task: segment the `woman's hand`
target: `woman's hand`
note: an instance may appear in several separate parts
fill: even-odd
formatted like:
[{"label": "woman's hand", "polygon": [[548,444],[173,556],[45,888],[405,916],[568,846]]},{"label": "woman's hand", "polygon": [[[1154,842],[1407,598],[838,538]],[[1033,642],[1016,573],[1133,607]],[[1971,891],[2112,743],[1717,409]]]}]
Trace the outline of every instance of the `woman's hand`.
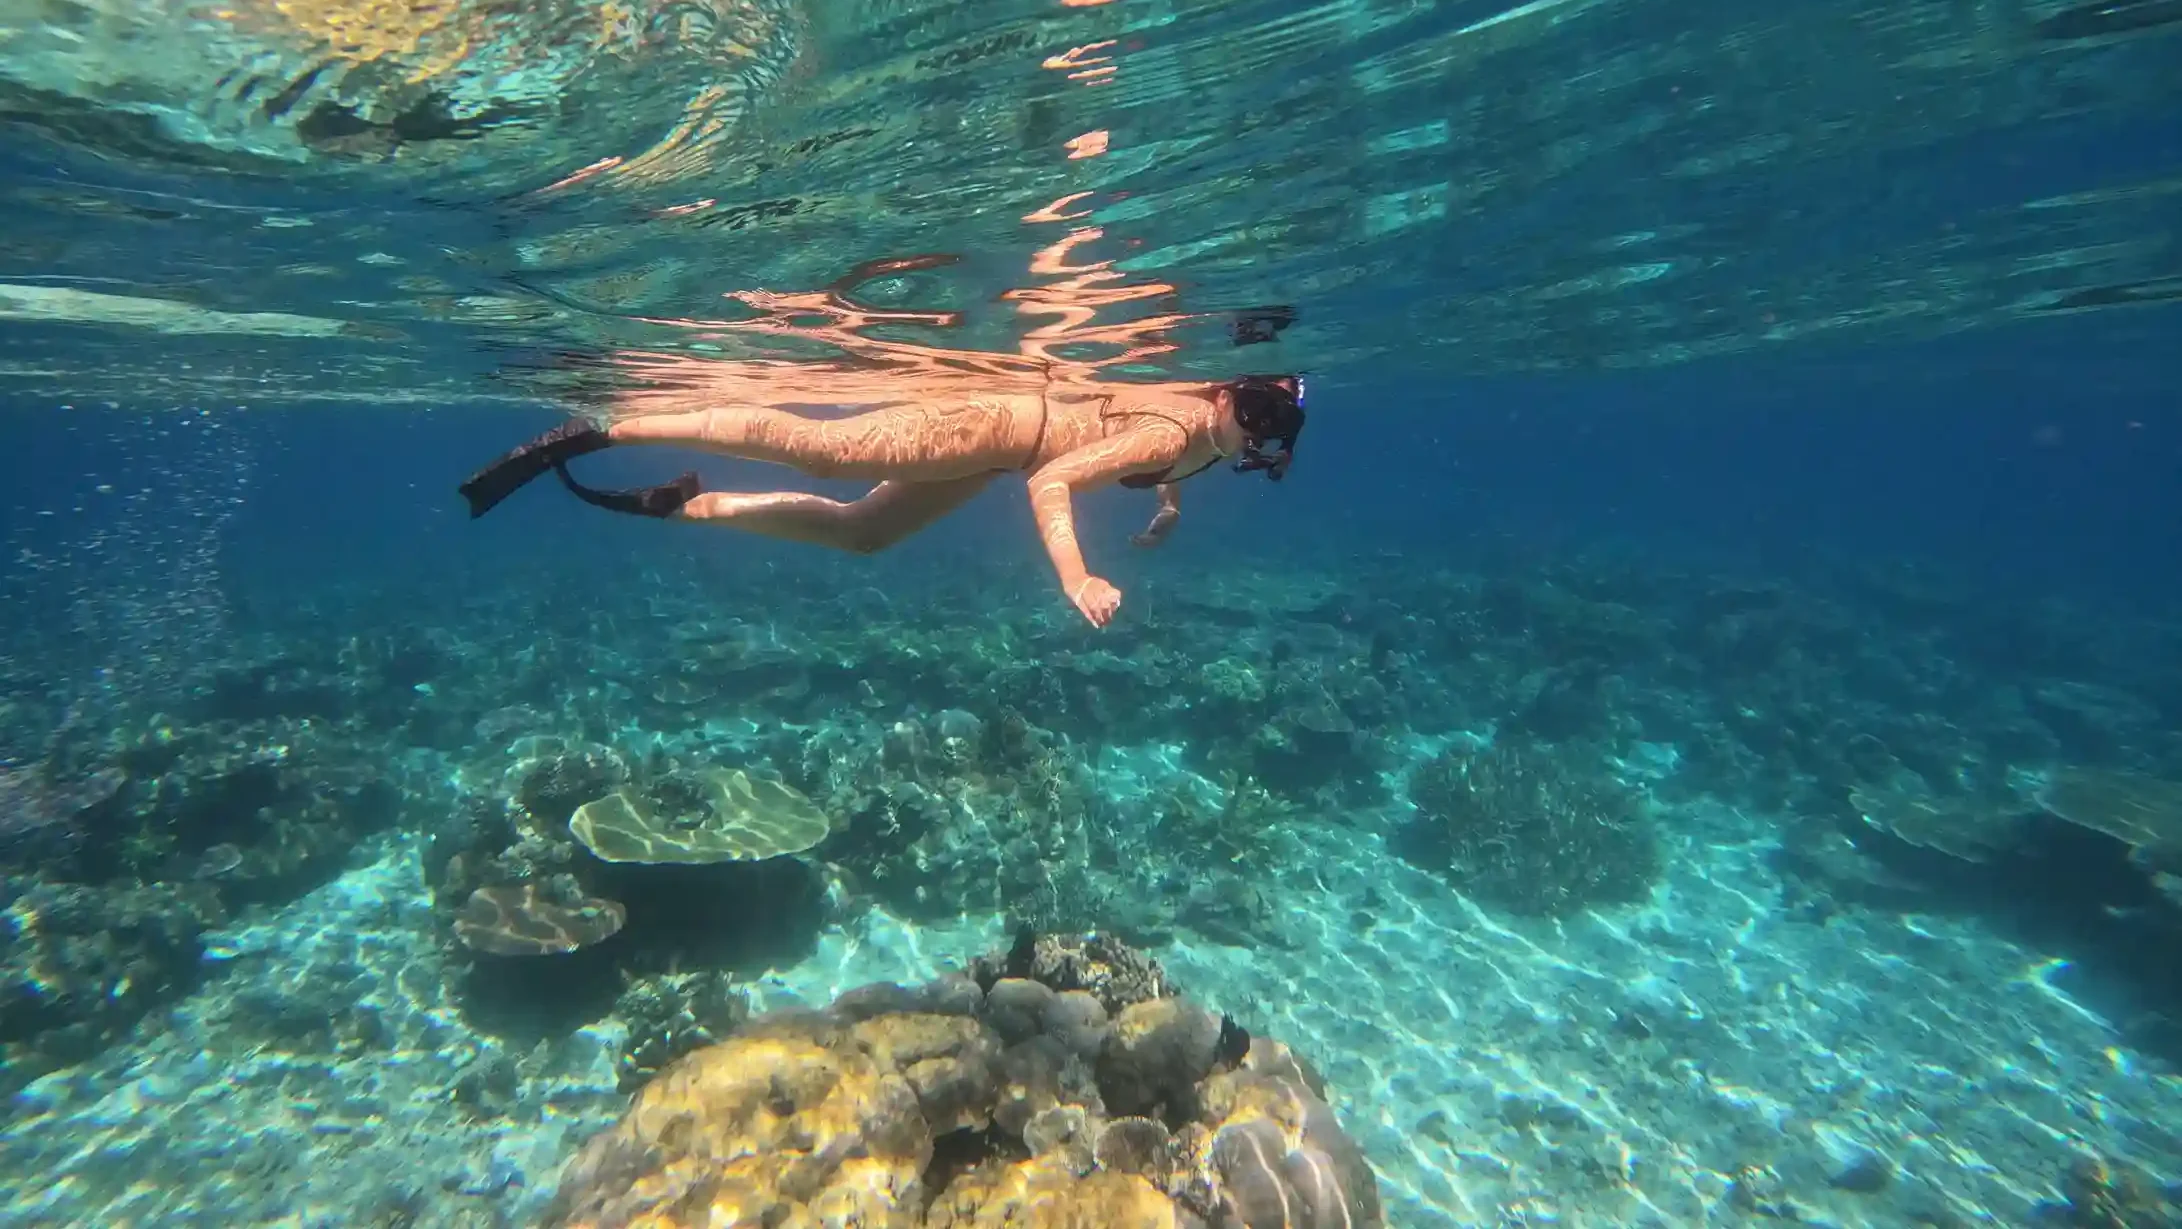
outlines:
[{"label": "woman's hand", "polygon": [[1073,603],[1093,626],[1103,628],[1111,621],[1121,602],[1122,595],[1120,590],[1102,578],[1090,575],[1073,587],[1069,594]]},{"label": "woman's hand", "polygon": [[1141,548],[1156,546],[1165,539],[1176,523],[1180,515],[1178,483],[1160,483],[1156,488],[1158,507],[1147,529],[1131,538],[1132,543]]},{"label": "woman's hand", "polygon": [[1148,548],[1156,546],[1166,538],[1179,519],[1179,512],[1171,508],[1162,508],[1155,514],[1147,528],[1143,532],[1133,535],[1130,540],[1135,545],[1141,548]]}]

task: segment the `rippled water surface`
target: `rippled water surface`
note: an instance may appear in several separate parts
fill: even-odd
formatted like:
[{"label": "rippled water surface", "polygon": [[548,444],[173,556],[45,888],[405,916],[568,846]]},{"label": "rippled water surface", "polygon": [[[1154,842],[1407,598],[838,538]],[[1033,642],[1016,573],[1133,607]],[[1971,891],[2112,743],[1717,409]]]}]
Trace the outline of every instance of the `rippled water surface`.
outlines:
[{"label": "rippled water surface", "polygon": [[[1004,351],[1054,319],[1052,288],[1112,323],[1292,302],[1303,317],[1287,340],[1291,365],[1334,370],[1388,355],[1430,372],[1645,365],[1834,336],[1915,336],[2052,313],[2111,312],[2116,330],[2151,327],[2133,307],[2182,295],[2173,219],[2182,207],[2182,10],[2167,1],[1891,0],[1882,3],[1595,0],[1291,3],[1061,0],[480,4],[7,0],[0,8],[0,114],[6,114],[0,313],[11,336],[0,388],[36,396],[419,401],[532,395],[561,377],[554,354],[617,347],[794,352],[807,305],[857,329]],[[1063,319],[1068,345],[1153,368],[1214,370],[1233,361],[1210,319],[1164,331],[1155,347]],[[816,294],[856,273],[853,300]],[[769,315],[784,328],[720,328]]]}]

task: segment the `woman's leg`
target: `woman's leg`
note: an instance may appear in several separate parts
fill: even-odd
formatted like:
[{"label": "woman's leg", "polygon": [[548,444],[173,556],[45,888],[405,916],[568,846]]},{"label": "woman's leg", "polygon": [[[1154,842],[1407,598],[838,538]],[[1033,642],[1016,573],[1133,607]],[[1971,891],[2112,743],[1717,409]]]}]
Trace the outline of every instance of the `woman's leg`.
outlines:
[{"label": "woman's leg", "polygon": [[1009,468],[1021,462],[1009,403],[994,399],[941,407],[915,405],[880,408],[839,419],[816,419],[769,407],[738,405],[699,411],[641,415],[617,420],[606,429],[612,443],[670,443],[701,448],[734,457],[788,465],[814,477],[940,482]]},{"label": "woman's leg", "polygon": [[660,486],[621,492],[594,491],[568,477],[567,461],[621,443],[683,444],[735,456],[789,465],[814,476],[856,478],[922,485],[985,477],[1020,465],[1034,448],[1042,408],[1035,399],[997,398],[932,407],[900,406],[877,409],[842,420],[812,419],[768,407],[736,406],[713,410],[634,415],[605,428],[577,418],[516,448],[481,469],[460,486],[473,517],[481,516],[535,478],[557,468],[574,492],[603,506],[644,515],[673,515],[696,491],[694,474]]},{"label": "woman's leg", "polygon": [[825,546],[863,555],[882,550],[925,528],[976,495],[995,477],[991,472],[936,482],[885,481],[861,498],[847,503],[805,493],[745,493],[723,492],[699,494],[682,506],[680,519],[718,524],[775,538]]}]

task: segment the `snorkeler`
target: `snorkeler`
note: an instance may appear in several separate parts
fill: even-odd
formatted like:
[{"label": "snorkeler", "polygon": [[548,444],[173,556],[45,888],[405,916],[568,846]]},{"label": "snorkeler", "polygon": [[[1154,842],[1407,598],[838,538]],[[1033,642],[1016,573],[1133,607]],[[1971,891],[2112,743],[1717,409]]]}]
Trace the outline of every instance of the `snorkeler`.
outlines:
[{"label": "snorkeler", "polygon": [[[874,407],[843,418],[810,418],[785,407],[829,403],[822,389],[800,388],[769,396],[759,391],[769,380],[731,376],[728,363],[712,365],[733,382],[733,400],[689,390],[635,393],[605,426],[578,418],[521,446],[479,471],[460,487],[475,518],[551,469],[576,496],[601,508],[644,516],[719,524],[782,539],[868,554],[897,543],[965,503],[1001,473],[1024,472],[1041,538],[1067,597],[1094,626],[1107,626],[1122,600],[1118,588],[1087,570],[1076,536],[1073,495],[1108,485],[1156,489],[1160,505],[1147,530],[1131,539],[1144,547],[1163,541],[1179,517],[1178,483],[1232,457],[1234,471],[1284,478],[1305,419],[1303,382],[1293,376],[1248,376],[1216,383],[1133,384],[1052,377],[1002,378],[983,387],[895,388]],[[568,461],[618,444],[679,444],[723,455],[787,465],[813,477],[876,480],[871,492],[848,503],[799,492],[705,492],[693,471],[660,485],[612,492],[585,486],[568,473]]]}]

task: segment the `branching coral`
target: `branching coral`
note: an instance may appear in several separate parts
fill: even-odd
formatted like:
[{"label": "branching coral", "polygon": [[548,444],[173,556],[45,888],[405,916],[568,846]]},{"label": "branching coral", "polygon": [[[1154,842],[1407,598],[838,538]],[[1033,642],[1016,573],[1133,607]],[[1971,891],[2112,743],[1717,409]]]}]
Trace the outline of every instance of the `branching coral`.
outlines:
[{"label": "branching coral", "polygon": [[728,974],[709,971],[661,973],[634,979],[614,1003],[614,1015],[624,1023],[629,1035],[617,1067],[622,1090],[633,1091],[681,1056],[719,1041],[749,1017],[748,998]]},{"label": "branching coral", "polygon": [[520,739],[513,749],[517,760],[506,774],[516,805],[542,831],[563,824],[579,805],[610,792],[629,778],[628,768],[618,755],[606,747],[584,744],[572,744],[557,738],[537,736]]},{"label": "branching coral", "polygon": [[1545,748],[1520,745],[1498,745],[1481,751],[1450,750],[1420,768],[1410,790],[1418,812],[1398,836],[1397,851],[1417,865],[1446,874],[1456,887],[1485,903],[1521,913],[1559,915],[1591,906],[1630,901],[1644,895],[1663,866],[1657,836],[1641,815],[1634,791],[1602,775],[1577,775]]},{"label": "branching coral", "polygon": [[1246,873],[1262,873],[1281,861],[1285,852],[1282,828],[1294,819],[1295,808],[1248,776],[1231,771],[1223,775],[1220,802],[1212,806],[1192,792],[1178,788],[1170,792],[1155,822],[1154,835],[1171,846],[1190,850],[1193,858],[1213,867],[1230,867]]},{"label": "branching coral", "polygon": [[1049,929],[1113,924],[1126,896],[1107,870],[1119,861],[1110,827],[1094,809],[1103,804],[1073,749],[1010,710],[986,721],[964,710],[948,709],[927,720],[906,717],[865,727],[861,737],[836,737],[812,749],[801,776],[843,821],[823,853],[848,869],[891,906],[914,913],[953,912],[965,907],[1007,909],[1020,919]]}]

